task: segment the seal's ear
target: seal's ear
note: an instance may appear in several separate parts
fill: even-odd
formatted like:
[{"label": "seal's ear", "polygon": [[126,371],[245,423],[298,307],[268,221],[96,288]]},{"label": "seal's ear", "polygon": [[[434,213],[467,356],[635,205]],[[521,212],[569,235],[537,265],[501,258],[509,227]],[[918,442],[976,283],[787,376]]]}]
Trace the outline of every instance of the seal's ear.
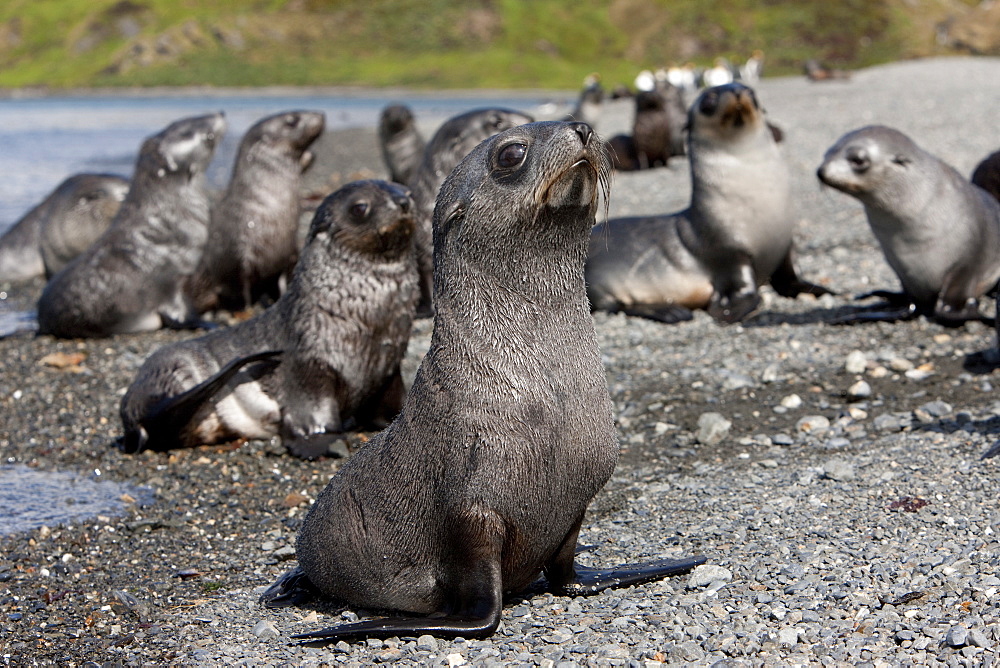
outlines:
[{"label": "seal's ear", "polygon": [[912,161],[911,159],[901,154],[893,155],[892,161],[893,163],[904,167],[910,164]]},{"label": "seal's ear", "polygon": [[452,203],[444,212],[442,219],[442,231],[446,231],[450,229],[456,224],[460,223],[464,219],[466,211],[466,204],[464,200],[459,199]]}]

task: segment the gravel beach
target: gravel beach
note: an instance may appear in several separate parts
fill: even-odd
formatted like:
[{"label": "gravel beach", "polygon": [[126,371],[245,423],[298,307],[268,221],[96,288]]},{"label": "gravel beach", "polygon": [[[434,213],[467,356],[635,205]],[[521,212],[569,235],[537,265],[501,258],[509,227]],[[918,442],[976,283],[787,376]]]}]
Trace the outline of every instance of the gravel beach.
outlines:
[{"label": "gravel beach", "polygon": [[[303,462],[288,456],[280,444],[265,442],[126,456],[111,445],[121,432],[117,404],[140,364],[157,347],[192,335],[174,331],[80,342],[25,336],[0,341],[0,482],[31,469],[129,485],[113,495],[119,506],[87,519],[0,535],[0,665],[247,665],[460,665],[987,666],[1000,664],[1000,512],[996,494],[1000,457],[980,459],[1000,436],[998,375],[975,364],[975,353],[995,345],[993,329],[977,322],[950,329],[924,320],[839,327],[828,322],[851,307],[854,293],[898,286],[855,199],[821,186],[814,175],[825,150],[847,131],[875,122],[896,127],[964,174],[1000,145],[1000,59],[953,58],[897,63],[856,72],[850,81],[810,83],[803,77],[764,79],[756,89],[771,121],[783,129],[797,207],[797,262],[801,276],[838,292],[833,296],[784,299],[765,287],[762,308],[742,325],[721,326],[699,311],[693,321],[669,326],[618,315],[594,315],[623,448],[617,471],[591,506],[580,537],[581,562],[599,566],[703,553],[709,562],[689,575],[578,599],[542,593],[509,600],[499,632],[486,640],[404,638],[305,648],[290,645],[288,636],[371,612],[322,606],[271,611],[256,604],[261,590],[294,564],[294,538],[305,512],[343,459]],[[666,168],[615,176],[609,215],[667,212],[685,207],[691,193],[686,159],[676,159]],[[324,135],[309,187],[321,193],[353,178],[385,175],[372,127]],[[0,285],[0,309],[31,308],[43,285]],[[606,136],[629,129],[631,101],[610,102],[596,129]],[[409,382],[429,341],[431,322],[417,323],[403,370]],[[365,446],[366,434],[347,434],[343,454]],[[57,501],[52,491],[39,493],[42,506]]]}]

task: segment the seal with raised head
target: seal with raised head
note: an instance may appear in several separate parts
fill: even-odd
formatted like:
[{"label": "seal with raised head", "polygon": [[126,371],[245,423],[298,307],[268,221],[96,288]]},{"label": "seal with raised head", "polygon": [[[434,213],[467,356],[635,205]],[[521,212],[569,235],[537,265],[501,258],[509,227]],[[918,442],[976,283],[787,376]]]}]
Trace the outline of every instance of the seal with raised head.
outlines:
[{"label": "seal with raised head", "polygon": [[96,173],[80,173],[65,179],[41,202],[31,209],[0,238],[0,280],[25,280],[43,275],[51,276],[90,245],[109,225],[128,191],[128,180],[118,175]]},{"label": "seal with raised head", "polygon": [[921,314],[946,324],[981,318],[978,298],[995,289],[1000,276],[1000,204],[989,193],[966,180],[958,171],[924,150],[898,129],[878,125],[860,128],[844,135],[827,151],[817,173],[820,181],[861,201],[871,228],[902,287],[902,293],[879,291],[862,295],[888,298],[889,306],[878,305],[873,310],[840,318],[838,322],[903,319]]},{"label": "seal with raised head", "polygon": [[143,142],[129,191],[111,225],[95,243],[49,280],[38,302],[39,332],[66,338],[110,336],[114,334],[154,330],[163,327],[187,327],[195,324],[196,314],[183,293],[183,282],[195,270],[207,238],[209,203],[204,174],[226,125],[222,113],[180,119]]},{"label": "seal with raised head", "polygon": [[159,450],[246,438],[268,438],[278,434],[293,455],[310,458],[325,454],[329,442],[347,427],[382,428],[397,414],[405,394],[399,366],[409,340],[417,294],[417,274],[413,245],[413,199],[403,186],[382,181],[352,181],[325,199],[315,213],[302,254],[287,291],[262,314],[235,326],[161,348],[146,360],[121,402],[124,451]]},{"label": "seal with raised head", "polygon": [[383,159],[388,170],[390,180],[399,183],[410,186],[422,160],[426,143],[417,126],[412,111],[407,105],[393,104],[385,107],[380,114],[378,132]]},{"label": "seal with raised head", "polygon": [[715,318],[726,323],[742,320],[759,305],[758,285],[769,282],[780,295],[792,297],[800,293],[824,294],[830,291],[798,279],[792,259],[793,216],[788,169],[752,89],[738,82],[704,90],[689,111],[688,151],[693,194],[688,209],[672,214],[612,219],[594,229],[585,271],[592,309],[642,316],[668,323],[691,319],[691,309],[705,309]]},{"label": "seal with raised head", "polygon": [[441,125],[426,146],[421,164],[415,176],[412,187],[417,209],[416,249],[421,279],[421,299],[418,309],[418,316],[431,315],[433,286],[433,243],[432,220],[435,203],[439,188],[445,179],[465,156],[482,141],[502,131],[532,121],[530,116],[514,110],[499,108],[486,108],[472,110],[450,118]]},{"label": "seal with raised head", "polygon": [[360,621],[297,637],[311,643],[369,636],[420,635],[483,637],[493,633],[500,621],[504,593],[524,590],[544,571],[550,586],[561,592],[588,593],[612,586],[635,584],[693,567],[700,559],[669,560],[599,572],[574,564],[577,538],[587,506],[613,472],[619,451],[605,375],[587,302],[582,270],[601,185],[607,187],[610,172],[602,143],[587,124],[554,121],[524,125],[500,133],[470,153],[442,185],[434,212],[435,319],[431,343],[399,417],[347,461],[314,502],[296,539],[299,564],[261,597],[268,606],[295,603],[312,593],[364,608],[402,611],[410,616]]},{"label": "seal with raised head", "polygon": [[246,131],[241,141],[230,182],[220,202],[212,207],[207,244],[197,270],[187,283],[186,290],[198,313],[218,309],[239,310],[248,307],[266,295],[273,300],[279,298],[298,256],[300,205],[300,175],[312,164],[313,154],[307,149],[321,134],[325,125],[324,113],[315,111],[288,111],[263,118]]}]

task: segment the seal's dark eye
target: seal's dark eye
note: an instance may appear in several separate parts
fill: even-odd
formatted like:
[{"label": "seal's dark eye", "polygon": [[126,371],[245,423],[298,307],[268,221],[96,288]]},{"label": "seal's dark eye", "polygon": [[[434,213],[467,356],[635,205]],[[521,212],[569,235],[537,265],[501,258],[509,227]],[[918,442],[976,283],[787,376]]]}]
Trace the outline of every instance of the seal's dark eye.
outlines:
[{"label": "seal's dark eye", "polygon": [[369,204],[366,202],[357,202],[352,204],[349,210],[350,215],[354,218],[361,219],[365,217],[369,209]]},{"label": "seal's dark eye", "polygon": [[295,127],[298,122],[298,115],[290,115],[285,117],[285,125],[289,127]]},{"label": "seal's dark eye", "polygon": [[503,148],[498,155],[498,166],[509,169],[517,166],[523,161],[527,151],[527,146],[523,144],[512,144]]},{"label": "seal's dark eye", "polygon": [[710,115],[714,113],[718,106],[718,94],[713,92],[704,95],[699,106],[700,110],[703,114]]}]

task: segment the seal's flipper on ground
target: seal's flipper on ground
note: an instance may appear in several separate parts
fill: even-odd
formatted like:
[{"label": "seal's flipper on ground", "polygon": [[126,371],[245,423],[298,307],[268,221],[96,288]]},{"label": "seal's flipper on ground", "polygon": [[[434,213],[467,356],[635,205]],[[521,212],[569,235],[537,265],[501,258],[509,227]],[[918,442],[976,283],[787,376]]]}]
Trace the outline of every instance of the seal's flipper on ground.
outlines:
[{"label": "seal's flipper on ground", "polygon": [[639,584],[666,577],[685,573],[706,562],[704,555],[679,559],[668,559],[632,565],[624,565],[610,569],[596,569],[575,565],[575,576],[573,581],[561,586],[559,590],[569,595],[583,595],[597,593],[606,589]]},{"label": "seal's flipper on ground", "polygon": [[22,334],[38,332],[39,327],[36,311],[0,311],[0,339],[2,339]]},{"label": "seal's flipper on ground", "polygon": [[259,596],[258,603],[268,608],[279,608],[295,606],[302,604],[317,598],[321,595],[312,584],[301,567],[297,566],[284,574]]},{"label": "seal's flipper on ground", "polygon": [[790,250],[770,278],[769,283],[780,296],[792,298],[803,293],[819,296],[836,293],[822,286],[804,280],[799,277],[794,265]]},{"label": "seal's flipper on ground", "polygon": [[210,378],[179,394],[165,398],[153,406],[147,415],[138,421],[139,429],[126,432],[119,445],[125,453],[135,453],[145,449],[162,450],[177,447],[176,436],[194,417],[200,408],[221,389],[238,372],[249,364],[261,363],[252,375],[257,379],[275,368],[280,362],[281,351],[266,351],[245,356],[231,361]]},{"label": "seal's flipper on ground", "polygon": [[889,303],[878,304],[871,307],[865,308],[831,319],[829,324],[840,325],[846,325],[867,322],[894,322],[910,320],[920,316],[919,311],[912,302],[901,305],[896,305]]},{"label": "seal's flipper on ground", "polygon": [[619,311],[627,315],[644,318],[667,324],[671,324],[693,320],[693,312],[689,309],[680,306],[672,305],[633,304],[619,309]]}]

